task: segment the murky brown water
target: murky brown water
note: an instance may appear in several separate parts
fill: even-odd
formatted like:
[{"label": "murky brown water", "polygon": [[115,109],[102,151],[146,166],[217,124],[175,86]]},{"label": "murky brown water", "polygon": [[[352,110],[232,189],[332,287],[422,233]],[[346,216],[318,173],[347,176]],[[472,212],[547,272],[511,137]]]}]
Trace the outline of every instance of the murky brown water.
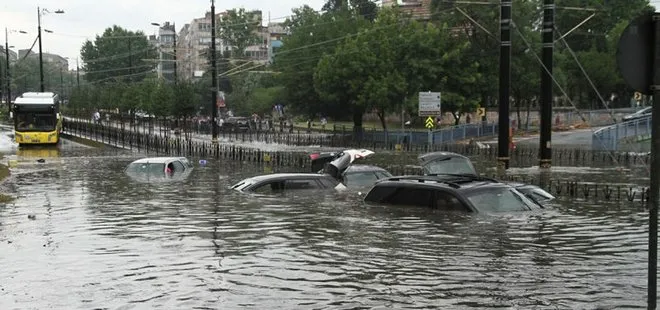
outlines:
[{"label": "murky brown water", "polygon": [[403,309],[440,308],[455,309],[508,307],[534,309],[644,308],[646,303],[647,219],[645,210],[623,204],[563,203],[543,212],[490,216],[446,215],[418,209],[405,210],[361,205],[354,197],[291,196],[275,198],[253,198],[229,191],[227,186],[243,177],[263,172],[263,168],[228,162],[209,161],[208,167],[197,167],[186,181],[150,185],[134,182],[122,174],[123,167],[139,155],[66,146],[42,165],[25,156],[4,187],[20,198],[0,209],[0,309],[229,309],[242,308],[265,309]]}]

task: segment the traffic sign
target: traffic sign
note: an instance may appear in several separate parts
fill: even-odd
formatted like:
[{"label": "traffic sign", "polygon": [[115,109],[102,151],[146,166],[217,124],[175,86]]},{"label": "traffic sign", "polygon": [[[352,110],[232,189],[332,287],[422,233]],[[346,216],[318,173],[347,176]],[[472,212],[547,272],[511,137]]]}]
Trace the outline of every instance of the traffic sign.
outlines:
[{"label": "traffic sign", "polygon": [[484,117],[486,114],[486,109],[484,108],[478,108],[477,111],[477,115],[480,117]]},{"label": "traffic sign", "polygon": [[631,22],[625,29],[618,42],[616,58],[618,67],[625,82],[633,89],[644,94],[651,95],[651,89],[653,70],[653,63],[652,52],[653,44],[653,23],[651,14],[643,14]]},{"label": "traffic sign", "polygon": [[434,120],[430,115],[426,120],[425,124],[426,128],[431,129],[435,127],[435,124]]},{"label": "traffic sign", "polygon": [[419,101],[418,112],[419,116],[432,116],[441,115],[441,92],[419,92]]},{"label": "traffic sign", "polygon": [[639,101],[641,101],[642,97],[642,94],[639,92],[635,92],[634,95],[634,100]]}]

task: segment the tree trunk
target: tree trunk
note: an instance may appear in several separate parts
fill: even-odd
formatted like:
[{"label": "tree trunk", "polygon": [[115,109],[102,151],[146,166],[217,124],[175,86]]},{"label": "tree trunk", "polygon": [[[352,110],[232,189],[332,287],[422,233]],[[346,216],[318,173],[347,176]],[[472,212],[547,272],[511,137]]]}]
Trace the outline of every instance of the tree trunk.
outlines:
[{"label": "tree trunk", "polygon": [[527,105],[526,114],[527,112],[526,119],[526,125],[525,125],[528,130],[529,126],[531,110],[532,100],[527,100]]},{"label": "tree trunk", "polygon": [[518,94],[515,98],[516,107],[517,123],[517,128],[519,131],[522,127],[521,113],[521,109],[522,99],[520,94]]},{"label": "tree trunk", "polygon": [[364,109],[360,107],[354,107],[353,112],[353,122],[354,124],[353,129],[354,137],[358,139],[360,141],[363,135],[363,119]]},{"label": "tree trunk", "polygon": [[377,115],[379,118],[379,119],[381,122],[382,127],[385,132],[387,132],[387,128],[385,118],[385,114],[382,112],[378,112]]},{"label": "tree trunk", "polygon": [[452,112],[452,117],[453,115],[455,122],[454,120],[454,125],[457,126],[459,125],[460,121],[460,112]]}]

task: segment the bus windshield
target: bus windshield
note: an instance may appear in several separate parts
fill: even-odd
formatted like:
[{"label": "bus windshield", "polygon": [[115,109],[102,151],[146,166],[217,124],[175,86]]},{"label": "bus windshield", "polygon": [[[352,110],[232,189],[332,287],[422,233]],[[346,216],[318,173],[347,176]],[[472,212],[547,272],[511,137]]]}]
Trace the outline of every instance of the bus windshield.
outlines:
[{"label": "bus windshield", "polygon": [[55,114],[51,113],[36,113],[22,112],[16,114],[16,131],[52,131],[56,129],[57,120]]}]

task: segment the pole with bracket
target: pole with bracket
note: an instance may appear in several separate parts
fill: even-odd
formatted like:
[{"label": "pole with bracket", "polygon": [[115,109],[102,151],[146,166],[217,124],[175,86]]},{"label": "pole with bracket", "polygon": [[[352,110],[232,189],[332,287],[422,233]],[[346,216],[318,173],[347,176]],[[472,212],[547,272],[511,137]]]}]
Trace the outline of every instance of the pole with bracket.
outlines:
[{"label": "pole with bracket", "polygon": [[552,159],[551,137],[552,133],[552,113],[553,95],[552,91],[553,85],[552,77],[554,34],[554,13],[555,7],[554,0],[545,0],[543,5],[544,13],[542,31],[542,58],[543,66],[541,69],[541,96],[540,119],[540,136],[539,159],[539,168],[550,168]]},{"label": "pole with bracket", "polygon": [[498,168],[505,169],[509,169],[509,109],[511,70],[510,66],[511,54],[511,16],[512,0],[502,0],[501,3],[500,29],[501,33],[500,44],[500,63],[499,86],[499,115],[498,124],[499,128],[498,135]]},{"label": "pole with bracket", "polygon": [[[649,249],[648,272],[648,309],[656,309],[657,304],[657,257],[658,235],[658,209],[660,206],[660,104],[653,104],[652,115],[651,152],[650,175],[649,202]],[[660,98],[660,13],[653,13],[653,41],[652,45],[653,55],[653,79],[652,88],[654,98]]]}]

